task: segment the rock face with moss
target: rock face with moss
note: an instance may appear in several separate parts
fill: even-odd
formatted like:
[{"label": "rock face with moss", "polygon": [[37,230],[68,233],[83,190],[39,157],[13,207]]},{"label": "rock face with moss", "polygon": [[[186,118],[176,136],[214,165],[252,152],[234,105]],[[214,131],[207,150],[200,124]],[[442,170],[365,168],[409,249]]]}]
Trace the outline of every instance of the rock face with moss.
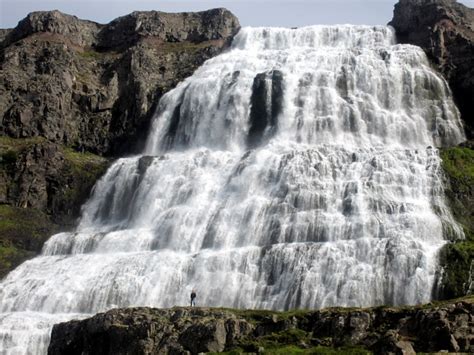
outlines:
[{"label": "rock face with moss", "polygon": [[39,253],[45,240],[52,234],[58,231],[72,228],[79,213],[81,204],[86,200],[96,180],[103,174],[109,163],[107,159],[88,153],[78,153],[69,148],[50,142],[43,138],[15,139],[1,136],[0,141],[0,278],[23,261],[34,256]]},{"label": "rock face with moss", "polygon": [[440,283],[440,292],[439,297],[445,299],[457,297],[470,293],[474,293],[474,177],[474,150],[467,146],[442,149],[441,156],[443,160],[443,167],[447,179],[446,184],[446,196],[454,216],[458,222],[462,225],[465,235],[465,240],[452,241],[441,251],[441,263],[443,267]]},{"label": "rock face with moss", "polygon": [[243,311],[219,309],[193,308],[153,309],[147,308],[115,309],[81,321],[71,321],[54,326],[48,354],[194,354],[210,352],[227,352],[236,354],[246,352],[275,354],[302,353],[318,353],[331,354],[340,351],[354,354],[381,353],[413,354],[417,352],[437,352],[441,351],[474,353],[474,298],[468,298],[460,301],[423,307],[359,309],[332,309],[317,311],[301,311],[281,313],[266,311]]},{"label": "rock face with moss", "polygon": [[24,260],[38,253],[44,241],[54,232],[72,227],[94,184],[110,162],[100,156],[116,156],[140,149],[159,98],[189,75],[206,60],[224,50],[240,27],[238,21],[228,10],[216,9],[197,13],[170,14],[159,12],[135,12],[104,25],[84,20],[56,11],[31,13],[13,29],[0,31],[0,277]]}]

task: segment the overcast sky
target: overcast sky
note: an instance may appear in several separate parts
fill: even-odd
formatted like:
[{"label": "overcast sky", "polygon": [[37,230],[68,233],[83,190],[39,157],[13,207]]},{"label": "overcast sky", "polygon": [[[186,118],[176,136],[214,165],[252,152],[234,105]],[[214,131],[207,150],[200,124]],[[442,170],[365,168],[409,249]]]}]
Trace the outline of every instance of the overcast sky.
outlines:
[{"label": "overcast sky", "polygon": [[[243,26],[276,26],[291,27],[318,24],[386,24],[392,17],[393,7],[397,0],[253,0],[122,0],[0,0],[0,28],[8,28],[13,27],[29,12],[40,10],[51,10],[55,9],[87,19],[106,24],[116,17],[124,15],[136,10],[157,10],[170,12],[191,11],[202,10],[217,7],[225,7],[231,10],[239,19]],[[474,7],[474,0],[459,1],[470,7]]]}]

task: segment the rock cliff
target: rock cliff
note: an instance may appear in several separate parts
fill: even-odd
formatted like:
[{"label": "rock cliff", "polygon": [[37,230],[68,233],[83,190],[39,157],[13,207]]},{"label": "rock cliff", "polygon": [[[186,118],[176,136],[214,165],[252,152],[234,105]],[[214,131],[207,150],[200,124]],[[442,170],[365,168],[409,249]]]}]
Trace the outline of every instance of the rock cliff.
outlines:
[{"label": "rock cliff", "polygon": [[322,353],[331,354],[338,350],[344,353],[358,354],[377,353],[414,354],[418,352],[438,352],[442,351],[474,353],[474,298],[467,299],[441,304],[421,307],[358,309],[330,309],[318,311],[301,311],[281,313],[266,311],[245,311],[221,309],[195,308],[154,309],[146,308],[117,309],[80,321],[72,321],[54,326],[48,352],[52,355],[59,354],[194,354],[211,352],[252,353],[306,353]]},{"label": "rock cliff", "polygon": [[239,28],[238,20],[224,8],[195,13],[170,14],[159,12],[136,12],[117,19],[106,25],[101,25],[56,11],[32,13],[20,22],[16,28],[8,32],[0,44],[0,95],[0,118],[2,122],[0,133],[13,138],[43,137],[53,142],[103,155],[118,155],[132,151],[135,142],[144,137],[152,114],[161,95],[189,75],[206,60],[223,50]]},{"label": "rock cliff", "polygon": [[444,76],[449,83],[463,119],[467,137],[472,140],[461,147],[442,149],[443,166],[446,176],[447,198],[456,220],[464,227],[466,239],[462,241],[454,241],[445,247],[441,254],[443,269],[440,279],[438,297],[443,298],[457,297],[473,292],[474,251],[474,154],[472,141],[474,134],[474,10],[454,0],[400,0],[395,6],[393,19],[389,24],[394,27],[399,41],[416,45],[422,47],[432,62]]},{"label": "rock cliff", "polygon": [[395,28],[399,42],[412,44],[422,47],[432,61],[449,82],[466,127],[466,132],[470,138],[474,138],[474,13],[474,9],[469,8],[454,0],[400,0],[395,6],[393,20],[388,24]]},{"label": "rock cliff", "polygon": [[[71,228],[93,185],[110,163],[102,156],[116,156],[132,153],[140,149],[159,98],[189,75],[206,60],[224,50],[239,29],[238,19],[224,8],[195,13],[169,14],[155,11],[134,13],[117,19],[106,25],[83,20],[57,11],[31,13],[13,29],[0,31],[0,277],[23,260],[39,252],[44,241],[54,231]],[[29,216],[35,216],[30,229],[25,226]]]}]

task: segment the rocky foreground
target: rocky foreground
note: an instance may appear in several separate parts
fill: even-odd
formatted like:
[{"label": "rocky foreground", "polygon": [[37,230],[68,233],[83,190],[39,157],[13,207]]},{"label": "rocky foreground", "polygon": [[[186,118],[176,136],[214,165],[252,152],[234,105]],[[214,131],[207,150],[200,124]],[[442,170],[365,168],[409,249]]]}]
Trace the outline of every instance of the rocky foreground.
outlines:
[{"label": "rocky foreground", "polygon": [[236,310],[203,308],[183,308],[161,309],[143,308],[115,309],[81,321],[71,321],[54,326],[48,354],[194,354],[211,352],[254,353],[334,353],[338,352],[356,354],[378,353],[413,354],[417,352],[443,352],[474,353],[474,296],[460,300],[417,307],[394,308],[350,309],[337,308],[318,311],[298,311],[281,313],[268,311]]}]

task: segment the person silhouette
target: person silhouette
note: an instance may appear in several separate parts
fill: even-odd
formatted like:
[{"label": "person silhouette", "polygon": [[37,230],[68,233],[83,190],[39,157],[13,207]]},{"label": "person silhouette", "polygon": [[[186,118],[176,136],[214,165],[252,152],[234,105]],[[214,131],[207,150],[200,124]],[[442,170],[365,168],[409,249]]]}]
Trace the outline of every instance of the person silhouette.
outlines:
[{"label": "person silhouette", "polygon": [[196,293],[194,289],[193,289],[190,296],[191,298],[191,303],[190,301],[191,307],[195,307],[196,304],[195,303]]}]

